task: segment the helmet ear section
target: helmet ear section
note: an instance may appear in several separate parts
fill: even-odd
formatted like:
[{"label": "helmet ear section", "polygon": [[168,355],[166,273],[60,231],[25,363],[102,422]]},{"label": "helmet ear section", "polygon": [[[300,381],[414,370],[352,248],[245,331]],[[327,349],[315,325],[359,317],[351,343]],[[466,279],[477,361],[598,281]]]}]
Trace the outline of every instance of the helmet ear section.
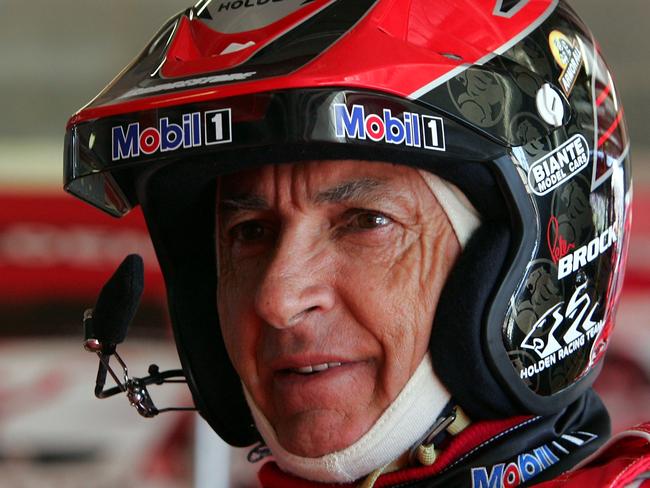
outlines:
[{"label": "helmet ear section", "polygon": [[502,418],[523,413],[522,409],[513,398],[508,397],[504,389],[493,375],[484,349],[484,330],[487,311],[493,298],[498,280],[503,271],[510,245],[511,235],[509,227],[501,221],[485,221],[471,237],[449,276],[441,294],[433,325],[430,346],[434,370],[459,404],[473,419]]},{"label": "helmet ear section", "polygon": [[259,439],[237,375],[229,359],[220,329],[216,299],[217,283],[215,229],[216,178],[214,174],[194,175],[185,181],[179,171],[167,172],[163,170],[150,177],[140,195],[143,210],[166,283],[169,308],[177,349],[195,405],[201,415],[225,442],[240,447],[251,445]]}]

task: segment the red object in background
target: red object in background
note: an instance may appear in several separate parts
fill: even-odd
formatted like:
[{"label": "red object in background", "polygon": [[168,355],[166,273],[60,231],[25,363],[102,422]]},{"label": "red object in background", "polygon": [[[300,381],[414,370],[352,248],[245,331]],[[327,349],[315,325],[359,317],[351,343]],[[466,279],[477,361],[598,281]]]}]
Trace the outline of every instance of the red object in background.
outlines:
[{"label": "red object in background", "polygon": [[140,209],[136,209],[122,219],[115,219],[74,199],[62,192],[58,193],[0,193],[0,303],[22,303],[64,300],[89,300],[93,302],[101,288],[127,254],[137,253],[143,256],[145,267],[145,284],[144,299],[160,301],[164,296],[164,284]]},{"label": "red object in background", "polygon": [[623,293],[631,291],[647,291],[650,287],[650,211],[650,188],[634,187],[634,193],[632,207],[632,228]]}]

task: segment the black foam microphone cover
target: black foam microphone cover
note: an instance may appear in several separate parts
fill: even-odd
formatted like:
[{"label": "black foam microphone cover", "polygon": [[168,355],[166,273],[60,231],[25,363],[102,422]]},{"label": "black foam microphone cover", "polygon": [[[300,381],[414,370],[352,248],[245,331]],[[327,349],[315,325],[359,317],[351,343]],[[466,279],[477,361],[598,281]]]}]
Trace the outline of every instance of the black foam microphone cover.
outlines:
[{"label": "black foam microphone cover", "polygon": [[122,343],[125,338],[128,328],[136,313],[144,287],[144,270],[142,257],[136,254],[131,254],[126,257],[115,272],[102,288],[95,307],[93,311],[92,330],[93,335],[100,343],[105,345]]}]

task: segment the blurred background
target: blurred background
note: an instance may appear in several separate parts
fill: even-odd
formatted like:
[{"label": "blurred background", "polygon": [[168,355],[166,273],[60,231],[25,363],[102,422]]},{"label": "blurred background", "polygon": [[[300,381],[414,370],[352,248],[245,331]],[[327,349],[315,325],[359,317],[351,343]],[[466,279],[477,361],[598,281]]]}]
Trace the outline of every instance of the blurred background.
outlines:
[{"label": "blurred background", "polygon": [[[205,431],[193,414],[170,413],[147,421],[139,417],[123,397],[99,402],[93,396],[97,359],[82,350],[81,316],[84,308],[92,306],[102,285],[126,254],[138,251],[145,259],[146,289],[142,305],[121,352],[134,375],[145,375],[148,363],[155,362],[165,369],[178,367],[163,300],[164,289],[140,213],[134,210],[121,224],[79,203],[61,191],[64,126],[69,116],[89,100],[135,56],[166,19],[190,4],[179,0],[45,1],[0,0],[0,474],[0,487],[102,487],[177,488],[198,485],[206,474],[215,486],[252,486],[256,467],[245,463],[245,450],[225,453],[231,461],[197,466],[195,452],[220,451],[208,459],[224,458],[216,438]],[[611,411],[615,431],[650,417],[650,390],[650,299],[650,140],[645,118],[650,105],[649,69],[650,50],[644,21],[650,16],[648,0],[621,0],[614,6],[610,0],[574,0],[570,2],[593,29],[614,74],[625,108],[631,136],[635,187],[635,213],[628,268],[616,330],[606,366],[597,385]],[[191,401],[185,386],[156,388],[151,392],[158,406],[184,406]]]}]

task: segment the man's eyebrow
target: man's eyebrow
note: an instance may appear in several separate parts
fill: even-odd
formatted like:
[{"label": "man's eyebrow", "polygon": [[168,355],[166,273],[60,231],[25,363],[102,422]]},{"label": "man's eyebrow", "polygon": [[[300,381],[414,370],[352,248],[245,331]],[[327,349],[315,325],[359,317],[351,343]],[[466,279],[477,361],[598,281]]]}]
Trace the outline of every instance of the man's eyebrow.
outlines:
[{"label": "man's eyebrow", "polygon": [[225,212],[231,212],[247,210],[268,210],[270,207],[266,200],[258,195],[252,194],[243,194],[239,195],[235,195],[231,197],[222,199],[219,204],[220,211]]},{"label": "man's eyebrow", "polygon": [[[363,178],[342,183],[317,193],[313,200],[316,204],[331,203],[338,203],[349,200],[367,198],[377,189],[386,186],[384,182],[380,180],[368,178]],[[268,210],[270,206],[264,198],[255,194],[238,194],[221,200],[219,204],[219,211],[226,212]]]},{"label": "man's eyebrow", "polygon": [[329,203],[338,203],[349,200],[360,199],[367,197],[377,189],[385,185],[384,181],[368,178],[363,178],[346,182],[320,192],[315,196],[314,200],[316,204]]}]

